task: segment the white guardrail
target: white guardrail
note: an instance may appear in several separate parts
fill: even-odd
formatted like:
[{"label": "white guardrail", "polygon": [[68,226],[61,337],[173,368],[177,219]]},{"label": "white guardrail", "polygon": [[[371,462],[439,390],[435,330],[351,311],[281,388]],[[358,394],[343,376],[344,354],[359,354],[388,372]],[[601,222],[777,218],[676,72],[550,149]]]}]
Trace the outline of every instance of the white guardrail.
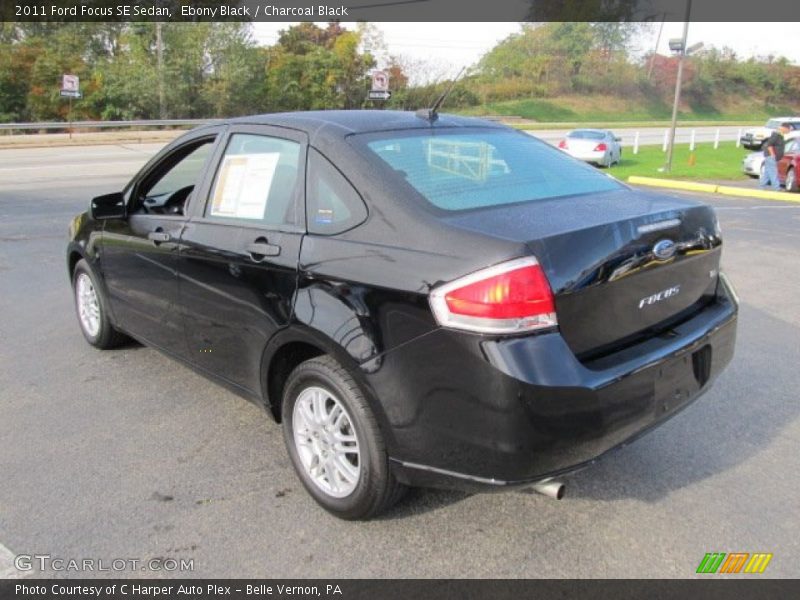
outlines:
[{"label": "white guardrail", "polygon": [[46,122],[28,123],[0,123],[0,131],[52,130],[57,129],[65,130],[70,129],[94,129],[140,127],[170,127],[195,126],[214,122],[214,119],[166,119],[162,120],[105,121]]}]

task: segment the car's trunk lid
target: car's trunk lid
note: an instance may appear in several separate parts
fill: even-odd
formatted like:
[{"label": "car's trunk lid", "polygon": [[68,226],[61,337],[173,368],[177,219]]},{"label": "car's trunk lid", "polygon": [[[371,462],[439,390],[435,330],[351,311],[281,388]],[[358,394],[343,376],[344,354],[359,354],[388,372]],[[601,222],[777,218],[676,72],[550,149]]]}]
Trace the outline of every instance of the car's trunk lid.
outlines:
[{"label": "car's trunk lid", "polygon": [[614,192],[569,197],[480,210],[445,218],[450,224],[517,242],[525,242],[543,267],[554,292],[560,331],[573,351],[580,356],[606,351],[639,337],[653,334],[665,325],[700,307],[712,297],[716,284],[721,242],[712,208],[692,202],[625,189]]},{"label": "car's trunk lid", "polygon": [[593,152],[598,145],[606,142],[602,139],[568,138],[566,140],[566,149],[573,152],[580,153],[588,153]]}]

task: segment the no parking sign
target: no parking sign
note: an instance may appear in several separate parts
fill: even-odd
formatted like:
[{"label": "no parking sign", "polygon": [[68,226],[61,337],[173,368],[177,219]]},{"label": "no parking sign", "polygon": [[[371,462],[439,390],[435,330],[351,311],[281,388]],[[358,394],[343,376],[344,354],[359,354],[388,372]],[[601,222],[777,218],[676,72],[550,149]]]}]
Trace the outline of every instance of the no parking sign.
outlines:
[{"label": "no parking sign", "polygon": [[389,76],[387,72],[383,71],[374,71],[372,75],[372,85],[368,97],[371,100],[386,100],[391,97],[391,93],[389,90]]}]

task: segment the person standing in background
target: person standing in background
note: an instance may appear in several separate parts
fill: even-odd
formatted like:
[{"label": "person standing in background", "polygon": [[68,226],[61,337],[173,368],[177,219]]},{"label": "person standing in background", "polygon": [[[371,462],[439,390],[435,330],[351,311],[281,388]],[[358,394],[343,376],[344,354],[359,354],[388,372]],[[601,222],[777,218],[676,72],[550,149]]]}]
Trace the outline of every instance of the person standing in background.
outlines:
[{"label": "person standing in background", "polygon": [[783,156],[785,147],[784,136],[791,128],[790,123],[782,123],[778,129],[773,131],[769,138],[764,142],[763,149],[765,158],[764,163],[764,167],[759,182],[759,186],[763,188],[772,187],[775,191],[780,191],[780,183],[778,177],[777,164]]}]

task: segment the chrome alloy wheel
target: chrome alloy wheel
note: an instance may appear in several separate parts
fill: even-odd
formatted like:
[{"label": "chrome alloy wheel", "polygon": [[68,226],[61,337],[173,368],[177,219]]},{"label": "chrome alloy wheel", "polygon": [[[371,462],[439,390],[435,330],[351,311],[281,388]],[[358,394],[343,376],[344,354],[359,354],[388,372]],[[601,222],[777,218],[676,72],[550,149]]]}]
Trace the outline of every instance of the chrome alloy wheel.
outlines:
[{"label": "chrome alloy wheel", "polygon": [[328,495],[337,498],[344,498],[354,491],[360,478],[361,466],[358,440],[350,416],[340,401],[326,389],[314,386],[306,388],[299,394],[293,410],[292,426],[295,448],[306,473],[316,486]]},{"label": "chrome alloy wheel", "polygon": [[787,192],[793,191],[795,186],[795,174],[794,169],[790,169],[787,174],[785,184],[785,188]]},{"label": "chrome alloy wheel", "polygon": [[92,337],[96,337],[99,333],[101,326],[99,300],[91,278],[85,273],[80,273],[77,278],[75,291],[77,307],[81,325],[86,333]]}]

